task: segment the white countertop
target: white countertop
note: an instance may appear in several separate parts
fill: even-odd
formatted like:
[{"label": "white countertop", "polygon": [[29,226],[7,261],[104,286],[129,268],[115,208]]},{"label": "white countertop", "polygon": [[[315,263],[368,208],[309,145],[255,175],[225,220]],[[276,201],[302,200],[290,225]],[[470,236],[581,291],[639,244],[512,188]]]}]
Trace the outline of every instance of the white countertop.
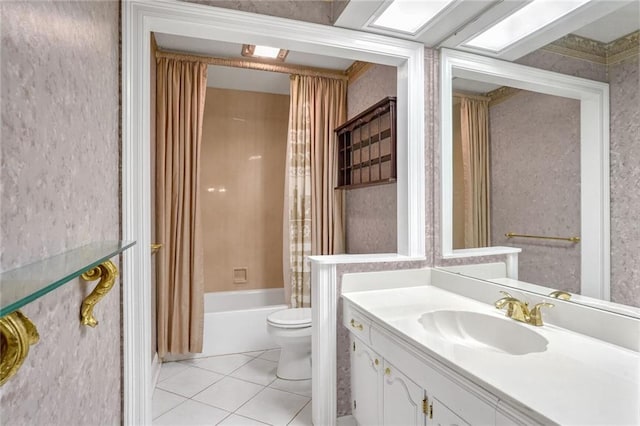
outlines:
[{"label": "white countertop", "polygon": [[425,331],[418,319],[426,312],[441,310],[461,310],[477,312],[504,318],[504,311],[499,311],[492,306],[433,286],[399,288],[345,293],[343,297],[358,307],[387,329],[391,329],[406,341],[492,393],[499,398],[515,406],[522,405],[556,423],[564,425],[640,425],[640,353],[548,324],[538,328],[522,323],[522,327],[530,327],[548,340],[547,351],[522,355],[513,355],[481,349],[474,349],[453,343]]}]

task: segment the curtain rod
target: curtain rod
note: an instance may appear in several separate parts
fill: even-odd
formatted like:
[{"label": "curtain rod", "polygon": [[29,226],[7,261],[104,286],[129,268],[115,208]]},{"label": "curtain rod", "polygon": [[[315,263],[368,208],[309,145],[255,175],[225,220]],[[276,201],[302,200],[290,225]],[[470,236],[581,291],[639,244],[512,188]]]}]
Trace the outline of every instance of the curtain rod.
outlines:
[{"label": "curtain rod", "polygon": [[292,64],[276,64],[238,58],[222,58],[206,56],[186,54],[168,51],[158,50],[156,53],[156,58],[165,58],[181,60],[186,60],[205,63],[209,65],[214,65],[249,69],[290,74],[331,78],[348,81],[348,77],[343,71],[329,69],[310,67]]},{"label": "curtain rod", "polygon": [[476,95],[466,94],[458,92],[453,92],[453,96],[455,97],[464,98],[474,99],[478,100],[491,101],[491,97]]}]

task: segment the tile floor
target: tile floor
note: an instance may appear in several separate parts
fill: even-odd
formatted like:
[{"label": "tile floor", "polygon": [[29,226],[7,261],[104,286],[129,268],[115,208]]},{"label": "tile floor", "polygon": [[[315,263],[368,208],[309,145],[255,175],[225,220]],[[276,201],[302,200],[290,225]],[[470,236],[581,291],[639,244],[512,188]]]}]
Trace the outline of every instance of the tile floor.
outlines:
[{"label": "tile floor", "polygon": [[258,425],[272,425],[311,426],[311,380],[297,381],[286,381],[277,378],[275,373],[280,349],[269,350],[165,363],[162,366],[159,379],[153,397],[153,425],[178,425],[182,426],[201,425],[245,426]]}]

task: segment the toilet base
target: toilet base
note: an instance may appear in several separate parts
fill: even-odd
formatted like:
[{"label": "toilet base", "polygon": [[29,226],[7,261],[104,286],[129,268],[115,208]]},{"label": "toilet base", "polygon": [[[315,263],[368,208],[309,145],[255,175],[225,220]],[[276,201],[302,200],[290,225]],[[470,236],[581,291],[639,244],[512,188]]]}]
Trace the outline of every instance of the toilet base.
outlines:
[{"label": "toilet base", "polygon": [[311,379],[311,357],[310,346],[301,346],[283,347],[282,346],[276,374],[278,378],[285,380],[300,380]]}]

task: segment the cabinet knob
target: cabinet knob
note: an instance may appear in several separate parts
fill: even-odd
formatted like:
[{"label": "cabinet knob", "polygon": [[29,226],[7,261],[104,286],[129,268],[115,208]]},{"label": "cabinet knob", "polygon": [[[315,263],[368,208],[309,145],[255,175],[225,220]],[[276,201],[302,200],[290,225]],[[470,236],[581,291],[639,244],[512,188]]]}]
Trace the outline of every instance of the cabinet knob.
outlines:
[{"label": "cabinet knob", "polygon": [[360,323],[359,323],[353,319],[351,319],[350,323],[352,327],[360,331],[364,330],[363,329],[363,325]]},{"label": "cabinet knob", "polygon": [[385,370],[385,375],[391,375],[391,371],[389,367],[388,366]]},{"label": "cabinet knob", "polygon": [[379,360],[376,358],[374,361],[375,366],[376,365],[379,365]]}]

